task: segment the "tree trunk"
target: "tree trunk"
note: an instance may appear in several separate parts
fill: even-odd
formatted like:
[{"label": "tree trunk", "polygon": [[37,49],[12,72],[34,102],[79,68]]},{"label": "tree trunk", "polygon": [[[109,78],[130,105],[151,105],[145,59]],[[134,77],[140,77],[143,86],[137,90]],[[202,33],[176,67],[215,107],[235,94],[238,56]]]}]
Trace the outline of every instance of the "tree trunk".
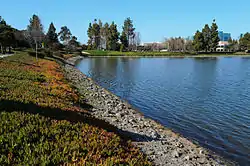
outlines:
[{"label": "tree trunk", "polygon": [[1,53],[3,53],[3,48],[2,44],[0,44],[1,48]]},{"label": "tree trunk", "polygon": [[36,61],[38,59],[37,54],[37,41],[36,44]]},{"label": "tree trunk", "polygon": [[3,50],[3,54],[6,54],[6,47],[4,45]]}]

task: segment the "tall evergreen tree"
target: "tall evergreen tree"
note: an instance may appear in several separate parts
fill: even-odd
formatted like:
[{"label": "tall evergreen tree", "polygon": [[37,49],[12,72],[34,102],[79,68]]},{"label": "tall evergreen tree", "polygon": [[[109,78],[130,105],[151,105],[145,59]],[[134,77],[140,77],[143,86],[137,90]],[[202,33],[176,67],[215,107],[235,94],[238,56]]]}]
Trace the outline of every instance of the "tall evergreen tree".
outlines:
[{"label": "tall evergreen tree", "polygon": [[94,43],[93,38],[92,24],[90,22],[89,25],[87,32],[88,38],[88,48],[89,50],[93,49],[93,41]]},{"label": "tall evergreen tree", "polygon": [[123,49],[120,51],[124,51],[123,50],[128,48],[129,45],[127,36],[125,32],[123,30],[122,33],[120,37],[120,40],[122,44]]},{"label": "tall evergreen tree", "polygon": [[118,48],[119,33],[117,29],[117,25],[113,22],[112,23],[110,26],[109,30],[108,43],[108,48],[110,48],[110,50],[117,50]]},{"label": "tall evergreen tree", "polygon": [[131,18],[127,18],[124,22],[122,35],[121,37],[121,41],[125,48],[130,47],[132,43],[134,35],[135,27],[134,29],[133,20],[132,22]]},{"label": "tall evergreen tree", "polygon": [[100,24],[102,27],[102,24],[100,20],[99,19],[99,23],[97,23],[97,19],[95,19],[93,24],[90,23],[89,26],[87,33],[88,33],[89,41],[88,39],[88,44],[91,50],[92,49],[100,49],[101,47],[101,29]]},{"label": "tall evergreen tree", "polygon": [[211,35],[210,48],[212,51],[216,51],[216,49],[220,40],[218,34],[218,27],[215,21],[214,19],[211,27]]},{"label": "tall evergreen tree", "polygon": [[93,48],[95,49],[99,49],[100,47],[100,25],[98,24],[96,19],[95,18],[94,23],[92,27],[92,33],[94,41]]},{"label": "tall evergreen tree", "polygon": [[109,28],[109,24],[107,23],[105,23],[103,28],[103,32],[104,46],[105,49],[109,50],[108,44],[109,42],[109,37],[108,37],[110,32]]},{"label": "tall evergreen tree", "polygon": [[204,44],[205,48],[204,46],[206,52],[209,51],[210,51],[211,32],[210,28],[208,24],[206,24],[202,30],[203,40]]},{"label": "tall evergreen tree", "polygon": [[52,44],[58,43],[58,36],[56,32],[56,29],[53,23],[51,23],[49,27],[48,31],[46,35],[46,39],[47,45],[49,45],[51,47],[54,45]]},{"label": "tall evergreen tree", "polygon": [[196,51],[200,51],[204,50],[205,45],[204,40],[204,35],[201,33],[203,32],[197,31],[194,36],[193,45],[193,46]]}]

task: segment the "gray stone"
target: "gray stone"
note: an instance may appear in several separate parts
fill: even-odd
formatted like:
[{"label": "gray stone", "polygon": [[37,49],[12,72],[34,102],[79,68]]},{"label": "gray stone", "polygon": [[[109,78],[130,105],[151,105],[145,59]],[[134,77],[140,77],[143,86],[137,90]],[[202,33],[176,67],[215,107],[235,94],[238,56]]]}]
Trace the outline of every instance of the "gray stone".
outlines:
[{"label": "gray stone", "polygon": [[180,155],[178,151],[176,150],[174,150],[172,154],[173,156],[173,157],[177,158],[181,156]]},{"label": "gray stone", "polygon": [[[205,149],[196,147],[190,142],[185,142],[169,133],[169,131],[163,128],[159,129],[159,124],[152,120],[146,118],[136,110],[132,109],[132,106],[127,103],[123,101],[118,97],[99,86],[91,79],[72,66],[67,64],[63,66],[67,79],[71,81],[76,87],[80,94],[84,96],[84,99],[87,99],[88,103],[94,107],[90,113],[93,117],[104,120],[109,123],[124,131],[127,131],[133,139],[135,145],[139,147],[145,154],[148,154],[149,159],[152,160],[153,164],[157,166],[165,166],[190,165],[202,165],[207,164],[216,166],[219,165],[217,161],[219,161],[225,165],[229,165],[228,162],[221,161],[219,157],[210,153]],[[77,57],[70,60],[70,63],[74,63],[79,57]],[[147,138],[149,137],[153,138],[153,140]],[[214,157],[209,157],[208,154],[209,154]],[[141,135],[139,138],[137,134]],[[185,157],[180,157],[183,155]]]},{"label": "gray stone", "polygon": [[190,160],[190,155],[189,157],[188,155],[183,158],[188,161]]}]

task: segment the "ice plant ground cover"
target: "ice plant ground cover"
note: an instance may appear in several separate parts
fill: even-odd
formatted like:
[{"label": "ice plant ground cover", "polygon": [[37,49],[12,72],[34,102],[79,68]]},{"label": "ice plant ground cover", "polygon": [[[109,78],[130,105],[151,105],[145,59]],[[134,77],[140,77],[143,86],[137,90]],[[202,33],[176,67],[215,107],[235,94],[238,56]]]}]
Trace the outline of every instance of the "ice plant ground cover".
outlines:
[{"label": "ice plant ground cover", "polygon": [[77,93],[67,82],[64,78],[62,70],[56,62],[44,59],[35,59],[25,54],[19,54],[0,61],[0,165],[36,165],[40,164],[47,165],[139,165],[151,165],[144,155],[128,141],[121,138],[114,133],[106,131],[105,128],[101,128],[87,120],[80,118],[79,112],[83,114],[88,112],[79,107],[83,102]]}]

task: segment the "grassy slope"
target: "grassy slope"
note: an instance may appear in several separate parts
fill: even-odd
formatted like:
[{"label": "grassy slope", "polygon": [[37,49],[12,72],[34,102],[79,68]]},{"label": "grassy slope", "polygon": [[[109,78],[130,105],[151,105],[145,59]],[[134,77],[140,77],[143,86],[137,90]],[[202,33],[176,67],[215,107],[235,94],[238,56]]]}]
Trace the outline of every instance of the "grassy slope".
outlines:
[{"label": "grassy slope", "polygon": [[79,112],[83,113],[88,111],[83,110],[77,106],[82,103],[81,99],[73,88],[67,83],[62,74],[62,70],[58,64],[53,61],[42,59],[37,60],[23,53],[0,61],[0,165],[35,165],[39,164],[50,165],[73,164],[88,165],[98,164],[99,165],[112,165],[116,164],[131,165],[151,165],[142,153],[128,142],[121,139],[118,135],[108,132],[104,129],[94,126],[83,119],[76,121],[71,121],[69,116],[73,115],[72,119],[79,119]]},{"label": "grassy slope", "polygon": [[194,53],[188,52],[125,52],[113,51],[109,51],[91,50],[84,51],[90,53],[90,56],[138,56],[142,57],[151,56],[157,56],[178,57],[201,57],[226,56],[247,56],[247,55],[249,56],[250,54],[247,54],[243,52],[241,53],[223,54],[224,53],[208,54],[198,54],[198,55]]}]

